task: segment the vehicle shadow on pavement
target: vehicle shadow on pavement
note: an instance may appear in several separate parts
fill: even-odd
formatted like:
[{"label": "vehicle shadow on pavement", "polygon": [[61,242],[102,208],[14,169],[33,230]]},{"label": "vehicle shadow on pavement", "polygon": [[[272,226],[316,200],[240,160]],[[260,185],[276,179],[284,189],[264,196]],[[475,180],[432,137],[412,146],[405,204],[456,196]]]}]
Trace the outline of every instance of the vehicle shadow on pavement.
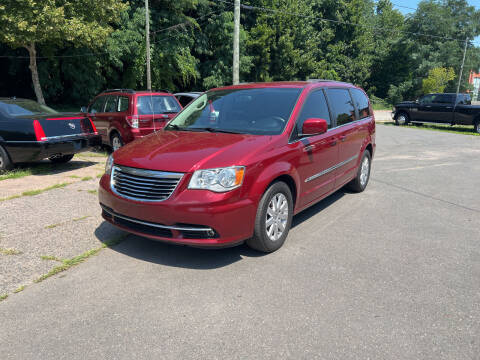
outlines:
[{"label": "vehicle shadow on pavement", "polygon": [[[123,242],[110,248],[112,250],[137,259],[167,266],[194,269],[205,270],[219,268],[227,266],[241,260],[246,257],[258,257],[266,255],[251,249],[244,244],[234,247],[218,249],[204,249],[166,243],[149,239],[139,236],[130,233]],[[104,228],[113,226],[105,221],[95,230],[95,234],[98,240],[105,243],[112,239],[104,234],[111,233]]]},{"label": "vehicle shadow on pavement", "polygon": [[[228,248],[216,249],[204,249],[166,243],[148,239],[134,234],[129,234],[124,241],[117,245],[111,247],[112,250],[140,260],[167,266],[193,269],[206,270],[224,267],[232,264],[245,258],[251,258],[265,256],[266,254],[250,249],[246,244]],[[306,210],[302,212],[293,218],[292,228],[297,226],[306,221],[334,203],[347,193],[342,190],[340,190]],[[111,240],[111,231],[112,225],[105,221],[95,230],[95,234],[98,240],[104,243]]]},{"label": "vehicle shadow on pavement", "polygon": [[331,195],[312,206],[301,212],[295,216],[292,221],[292,228],[297,226],[308,220],[333,204],[347,194],[350,193],[342,188]]},{"label": "vehicle shadow on pavement", "polygon": [[47,160],[45,161],[36,162],[28,163],[21,163],[15,164],[17,170],[30,169],[33,175],[45,175],[60,174],[64,172],[71,171],[91,166],[97,165],[99,163],[93,161],[85,160],[73,160],[67,163],[63,164],[54,164]]}]

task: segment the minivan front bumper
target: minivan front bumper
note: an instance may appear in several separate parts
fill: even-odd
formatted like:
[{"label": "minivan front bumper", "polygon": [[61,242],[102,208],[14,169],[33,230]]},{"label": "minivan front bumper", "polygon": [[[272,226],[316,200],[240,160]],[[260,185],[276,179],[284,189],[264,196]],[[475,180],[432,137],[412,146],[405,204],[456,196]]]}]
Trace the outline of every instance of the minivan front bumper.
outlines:
[{"label": "minivan front bumper", "polygon": [[256,206],[251,199],[238,199],[239,189],[226,193],[215,193],[205,190],[189,190],[186,185],[189,179],[183,179],[169,199],[163,201],[153,202],[144,202],[125,198],[118,194],[114,193],[110,187],[110,177],[105,175],[100,179],[99,199],[102,210],[102,217],[112,224],[128,232],[157,240],[186,245],[205,247],[224,247],[231,246],[241,243],[253,235],[254,221],[256,213]]}]

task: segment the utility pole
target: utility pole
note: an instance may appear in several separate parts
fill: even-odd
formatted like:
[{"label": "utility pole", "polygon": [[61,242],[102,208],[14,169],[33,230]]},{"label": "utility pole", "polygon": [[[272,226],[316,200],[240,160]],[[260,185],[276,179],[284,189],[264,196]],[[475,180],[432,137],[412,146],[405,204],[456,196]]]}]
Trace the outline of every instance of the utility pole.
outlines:
[{"label": "utility pole", "polygon": [[233,46],[233,84],[235,85],[239,83],[239,43],[240,21],[240,0],[235,0],[234,5],[234,23]]},{"label": "utility pole", "polygon": [[151,80],[150,59],[150,41],[149,20],[149,11],[148,0],[145,0],[145,4],[146,14],[145,12],[146,20],[146,24],[145,28],[146,36],[146,64],[147,70],[146,68],[147,74],[147,90],[151,91]]},{"label": "utility pole", "polygon": [[464,49],[463,58],[460,71],[460,75],[458,81],[457,89],[456,94],[458,99],[458,94],[460,90],[461,81],[462,79],[464,66],[466,54],[468,41],[468,38],[466,38],[465,43]]}]

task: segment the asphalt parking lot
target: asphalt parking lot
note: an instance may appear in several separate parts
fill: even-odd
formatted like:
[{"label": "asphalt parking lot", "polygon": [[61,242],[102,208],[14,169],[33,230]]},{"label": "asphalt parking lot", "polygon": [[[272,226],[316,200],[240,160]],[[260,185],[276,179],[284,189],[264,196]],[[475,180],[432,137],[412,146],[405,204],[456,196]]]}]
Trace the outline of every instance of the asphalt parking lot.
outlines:
[{"label": "asphalt parking lot", "polygon": [[[5,359],[88,359],[110,358],[127,359],[279,359],[480,359],[480,138],[408,128],[377,125],[377,148],[370,183],[365,193],[357,194],[340,191],[294,218],[294,226],[283,248],[271,255],[261,255],[244,246],[221,250],[206,250],[168,245],[129,235],[118,245],[104,249],[81,264],[39,283],[29,283],[26,289],[0,302],[0,358]],[[122,234],[101,219],[99,207],[93,194],[97,181],[93,179],[39,194],[0,202],[0,244],[18,248],[30,256],[52,255],[68,258]],[[0,255],[2,286],[9,291],[45,271],[32,262],[25,276],[23,263],[12,263],[12,256]],[[61,250],[52,245],[63,241]]]}]

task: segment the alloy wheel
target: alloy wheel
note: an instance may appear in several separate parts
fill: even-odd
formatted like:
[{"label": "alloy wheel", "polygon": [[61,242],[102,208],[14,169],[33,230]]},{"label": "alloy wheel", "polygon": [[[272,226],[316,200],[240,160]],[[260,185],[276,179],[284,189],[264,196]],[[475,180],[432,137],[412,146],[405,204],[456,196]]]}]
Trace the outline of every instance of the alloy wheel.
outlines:
[{"label": "alloy wheel", "polygon": [[370,169],[370,161],[368,157],[369,156],[365,156],[362,162],[361,168],[360,179],[360,183],[362,187],[366,186],[366,184],[368,180]]},{"label": "alloy wheel", "polygon": [[286,196],[282,193],[278,193],[273,196],[268,205],[265,223],[266,227],[266,232],[269,239],[273,241],[276,241],[281,238],[281,237],[285,231],[288,219],[288,215],[289,209],[288,202]]}]

